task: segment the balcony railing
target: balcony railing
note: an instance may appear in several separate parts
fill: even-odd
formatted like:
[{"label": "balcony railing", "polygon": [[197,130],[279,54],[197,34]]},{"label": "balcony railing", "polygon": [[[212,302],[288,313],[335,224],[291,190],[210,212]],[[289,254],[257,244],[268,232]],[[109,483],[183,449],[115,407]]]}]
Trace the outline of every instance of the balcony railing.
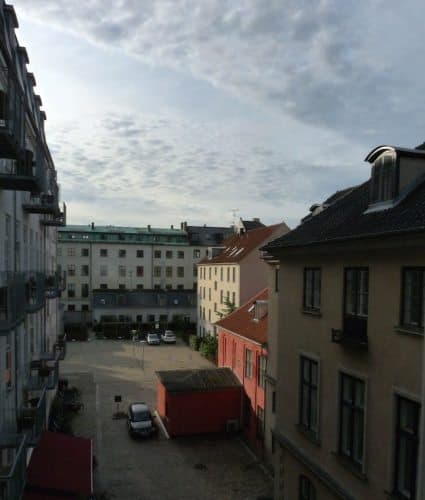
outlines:
[{"label": "balcony railing", "polygon": [[32,361],[30,367],[31,369],[26,388],[31,391],[38,390],[43,390],[44,387],[48,390],[52,390],[56,388],[59,376],[59,352],[47,352],[40,354],[39,359]]},{"label": "balcony railing", "polygon": [[353,316],[347,316],[344,319],[343,330],[336,329],[332,329],[332,342],[339,343],[345,346],[359,347],[367,350],[368,345],[367,324],[367,317]]},{"label": "balcony railing", "polygon": [[0,500],[16,500],[21,498],[25,487],[26,467],[26,459],[27,437],[23,434],[16,435],[14,434],[0,434],[0,454],[2,457],[4,451],[8,451],[8,454],[13,454],[13,462],[8,466],[0,466]]},{"label": "balcony railing", "polygon": [[40,395],[29,400],[27,404],[22,408],[18,420],[18,428],[22,432],[26,434],[28,442],[30,446],[35,446],[38,441],[42,431],[46,429],[47,414],[46,395],[47,388],[45,386],[41,391]]},{"label": "balcony railing", "polygon": [[40,272],[29,272],[25,274],[26,278],[25,284],[25,288],[26,308],[27,312],[35,312],[44,307],[45,303],[45,290],[46,278],[44,274]]},{"label": "balcony railing", "polygon": [[66,205],[64,202],[62,210],[59,210],[57,214],[53,215],[53,217],[49,219],[45,219],[41,220],[41,224],[48,226],[65,226],[66,224]]},{"label": "balcony railing", "polygon": [[53,348],[55,354],[59,360],[64,360],[66,355],[67,346],[66,341],[66,335],[62,334],[58,339]]},{"label": "balcony railing", "polygon": [[57,271],[47,276],[45,282],[45,294],[46,298],[51,299],[57,298],[61,297],[62,292],[64,289],[65,273],[61,271],[59,267]]},{"label": "balcony railing", "polygon": [[0,335],[7,333],[22,321],[24,320],[26,312],[26,303],[25,299],[26,295],[25,278],[24,273],[2,272],[0,275]]}]

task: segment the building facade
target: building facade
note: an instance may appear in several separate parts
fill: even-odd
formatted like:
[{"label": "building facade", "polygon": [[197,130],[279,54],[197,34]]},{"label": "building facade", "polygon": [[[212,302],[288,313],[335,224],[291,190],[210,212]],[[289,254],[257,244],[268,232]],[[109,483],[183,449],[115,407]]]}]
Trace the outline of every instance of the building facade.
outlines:
[{"label": "building facade", "polygon": [[125,290],[192,290],[196,288],[197,278],[196,264],[207,255],[208,246],[213,242],[221,243],[230,228],[188,226],[183,222],[179,229],[172,227],[165,229],[148,227],[140,228],[89,225],[85,226],[67,226],[60,229],[58,237],[58,261],[67,274],[67,289],[61,298],[66,312],[77,313],[71,316],[91,322],[92,318],[92,290],[120,289]]},{"label": "building facade", "polygon": [[218,339],[218,367],[229,367],[240,381],[243,387],[243,398],[241,426],[242,434],[249,445],[261,458],[265,458],[264,439],[266,433],[270,433],[270,429],[266,428],[265,406],[265,396],[267,357],[268,289],[264,289],[232,313],[216,323]]},{"label": "building facade", "polygon": [[296,229],[264,247],[278,264],[276,288],[278,307],[277,326],[268,333],[278,336],[273,341],[277,348],[277,370],[270,375],[276,382],[277,405],[273,435],[277,449],[275,455],[275,498],[330,499],[423,499],[417,492],[423,483],[423,467],[419,466],[420,452],[423,448],[423,347],[425,211],[425,151],[385,146],[374,149],[365,159],[373,165],[370,180],[361,185],[338,192],[322,204],[312,207],[312,212]]},{"label": "building facade", "polygon": [[208,256],[198,264],[198,307],[197,333],[200,337],[217,333],[215,323],[232,309],[240,306],[261,290],[267,286],[267,265],[261,258],[260,247],[284,234],[290,230],[284,222],[270,226],[256,227],[247,231],[244,228],[226,240],[222,246],[211,250]]},{"label": "building facade", "polygon": [[62,328],[58,305],[63,281],[56,262],[56,226],[65,224],[65,208],[59,208],[59,192],[55,168],[46,141],[44,130],[45,113],[41,108],[41,98],[35,92],[35,76],[27,70],[28,56],[25,48],[20,46],[15,34],[18,23],[13,7],[0,1],[0,243],[0,464],[0,497],[5,500],[19,499],[25,482],[25,468],[30,450],[37,442],[41,432],[46,426],[49,408],[55,392],[60,360],[64,353],[64,340],[57,340]]}]

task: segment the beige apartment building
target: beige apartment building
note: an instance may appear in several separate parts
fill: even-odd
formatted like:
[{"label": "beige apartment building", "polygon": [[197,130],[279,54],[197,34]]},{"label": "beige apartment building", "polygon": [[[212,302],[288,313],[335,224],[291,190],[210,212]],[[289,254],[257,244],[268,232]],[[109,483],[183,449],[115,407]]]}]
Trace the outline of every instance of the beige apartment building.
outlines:
[{"label": "beige apartment building", "polygon": [[425,150],[382,146],[373,150],[365,159],[373,165],[370,179],[361,185],[338,192],[320,205],[314,205],[311,212],[296,229],[264,247],[273,261],[270,272],[275,280],[275,304],[271,293],[269,316],[276,316],[269,329],[269,353],[277,349],[275,359],[269,358],[268,375],[276,394],[273,437],[275,470],[275,498],[311,500],[345,499],[372,500],[395,498],[412,500],[422,498],[423,465],[423,364],[425,250]]},{"label": "beige apartment building", "polygon": [[215,334],[216,330],[214,323],[227,313],[226,303],[236,308],[240,306],[261,290],[267,286],[267,265],[261,258],[260,247],[284,234],[289,231],[288,226],[284,222],[275,225],[258,227],[246,230],[247,224],[243,225],[238,232],[225,241],[223,247],[214,249],[198,265],[198,317],[197,324],[199,336]]}]

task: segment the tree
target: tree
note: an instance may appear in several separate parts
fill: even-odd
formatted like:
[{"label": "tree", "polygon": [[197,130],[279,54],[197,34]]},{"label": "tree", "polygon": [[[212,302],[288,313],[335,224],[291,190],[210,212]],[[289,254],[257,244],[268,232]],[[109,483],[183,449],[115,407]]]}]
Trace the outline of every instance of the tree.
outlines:
[{"label": "tree", "polygon": [[231,301],[227,296],[224,300],[224,307],[222,311],[217,313],[221,319],[222,318],[225,317],[232,313],[236,308],[235,303]]}]

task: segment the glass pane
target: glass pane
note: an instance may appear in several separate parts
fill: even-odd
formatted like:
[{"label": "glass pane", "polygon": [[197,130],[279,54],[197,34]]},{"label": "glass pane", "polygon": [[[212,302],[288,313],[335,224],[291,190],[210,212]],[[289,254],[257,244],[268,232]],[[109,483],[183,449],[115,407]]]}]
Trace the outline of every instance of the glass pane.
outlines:
[{"label": "glass pane", "polygon": [[361,381],[356,381],[355,384],[355,400],[354,402],[356,407],[363,408],[364,406],[364,383]]},{"label": "glass pane", "polygon": [[361,463],[363,459],[363,412],[355,412],[353,422],[353,458],[356,462]]},{"label": "glass pane", "polygon": [[352,384],[351,380],[347,377],[343,377],[342,379],[343,387],[343,400],[351,403],[352,401]]},{"label": "glass pane", "polygon": [[341,451],[345,454],[349,456],[351,455],[351,431],[349,426],[350,416],[350,411],[345,405],[342,409],[341,436]]},{"label": "glass pane", "polygon": [[311,402],[310,400],[311,407],[310,411],[311,417],[310,424],[311,430],[316,431],[317,429],[318,412],[317,409],[317,390],[312,388],[311,393]]},{"label": "glass pane", "polygon": [[318,380],[318,365],[316,362],[312,362],[311,365],[311,383],[316,386],[317,386]]},{"label": "glass pane", "polygon": [[307,382],[310,381],[310,365],[309,361],[304,359],[302,362],[303,366],[303,380]]}]

